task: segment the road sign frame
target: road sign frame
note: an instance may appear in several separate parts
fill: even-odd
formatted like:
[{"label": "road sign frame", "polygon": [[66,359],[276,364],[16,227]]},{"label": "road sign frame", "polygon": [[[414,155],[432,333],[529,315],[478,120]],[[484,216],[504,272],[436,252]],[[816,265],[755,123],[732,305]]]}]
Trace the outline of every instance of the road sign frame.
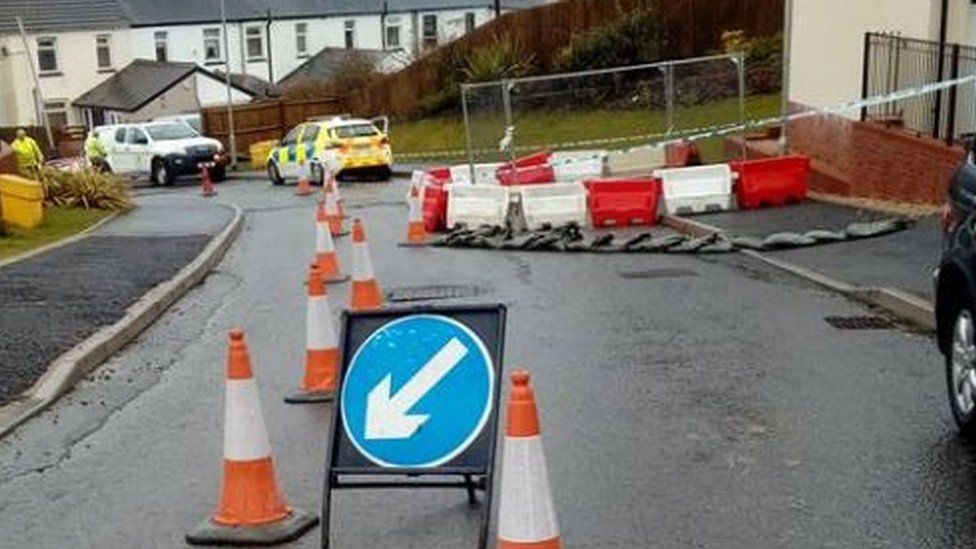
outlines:
[{"label": "road sign frame", "polygon": [[[344,427],[341,420],[342,400],[342,387],[337,390],[331,420],[330,443],[326,458],[322,507],[321,548],[327,549],[330,545],[331,492],[340,489],[392,489],[401,488],[424,489],[442,489],[455,488],[467,490],[469,504],[478,505],[477,490],[483,491],[483,515],[478,548],[483,549],[487,547],[493,492],[496,453],[498,442],[500,394],[503,381],[506,308],[503,304],[461,305],[443,306],[429,305],[385,308],[381,310],[356,312],[344,311],[342,316],[340,342],[341,365],[339,379],[344,383],[349,364],[358,349],[352,349],[350,323],[359,320],[374,320],[386,317],[392,320],[417,315],[440,315],[456,320],[455,315],[485,314],[497,316],[497,333],[492,334],[497,343],[493,358],[495,381],[490,395],[491,411],[479,437],[487,436],[485,466],[383,467],[376,465],[357,467],[335,465],[339,461],[340,441]],[[343,480],[342,475],[356,475],[357,481]],[[370,476],[383,477],[383,480],[369,481],[361,478]],[[458,480],[444,480],[443,477],[462,477]],[[408,477],[404,479],[384,480],[388,477]],[[420,480],[423,477],[442,477],[438,479]]]}]

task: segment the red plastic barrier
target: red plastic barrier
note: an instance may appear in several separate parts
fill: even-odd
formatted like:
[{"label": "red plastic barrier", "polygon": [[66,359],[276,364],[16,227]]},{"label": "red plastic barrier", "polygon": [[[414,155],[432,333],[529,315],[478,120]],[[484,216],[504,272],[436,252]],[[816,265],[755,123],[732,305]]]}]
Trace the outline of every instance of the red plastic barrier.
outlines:
[{"label": "red plastic barrier", "polygon": [[427,175],[428,174],[435,184],[440,185],[451,182],[452,180],[451,171],[450,167],[440,166],[432,167],[426,170]]},{"label": "red plastic barrier", "polygon": [[588,190],[588,205],[593,227],[639,225],[647,226],[656,225],[658,218],[658,205],[661,192],[661,181],[655,178],[616,178],[590,180],[583,182]]},{"label": "red plastic barrier", "polygon": [[552,156],[551,151],[543,150],[538,152],[522,157],[516,159],[512,164],[517,168],[523,168],[546,165],[549,164]]},{"label": "red plastic barrier", "polygon": [[425,227],[426,231],[433,233],[446,230],[446,221],[448,198],[448,191],[446,187],[442,185],[426,185],[423,191],[423,214]]},{"label": "red plastic barrier", "polygon": [[740,209],[754,209],[762,207],[777,206],[803,201],[807,197],[810,162],[808,157],[800,155],[773,158],[730,162],[730,167],[737,176],[736,190],[738,205]]},{"label": "red plastic barrier", "polygon": [[681,142],[667,145],[665,150],[666,162],[666,167],[671,168],[702,165],[702,161],[697,146],[693,143]]},{"label": "red plastic barrier", "polygon": [[548,165],[537,165],[521,168],[499,168],[496,174],[500,184],[504,186],[519,185],[546,184],[555,182],[555,174],[553,168]]}]

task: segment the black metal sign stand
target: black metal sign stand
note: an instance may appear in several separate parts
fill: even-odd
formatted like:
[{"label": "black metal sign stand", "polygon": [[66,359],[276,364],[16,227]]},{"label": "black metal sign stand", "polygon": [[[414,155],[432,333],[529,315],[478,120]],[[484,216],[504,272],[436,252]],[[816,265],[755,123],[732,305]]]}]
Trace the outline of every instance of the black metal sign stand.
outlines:
[{"label": "black metal sign stand", "polygon": [[[491,398],[492,404],[490,416],[476,440],[469,448],[446,465],[432,468],[389,468],[370,463],[353,448],[346,437],[342,423],[341,390],[337,394],[331,425],[330,446],[327,454],[322,505],[322,523],[321,548],[330,548],[330,523],[333,491],[344,489],[465,489],[470,506],[479,506],[477,491],[483,491],[482,516],[478,548],[487,549],[493,493],[498,418],[504,342],[505,308],[502,304],[485,306],[425,307],[391,309],[373,312],[343,313],[341,344],[343,351],[341,379],[345,379],[351,357],[364,339],[357,324],[372,324],[364,330],[377,329],[393,319],[414,315],[428,314],[445,316],[464,323],[485,342],[494,363],[496,380]],[[361,480],[369,476],[380,477],[375,480]],[[343,479],[353,474],[357,480]]]}]

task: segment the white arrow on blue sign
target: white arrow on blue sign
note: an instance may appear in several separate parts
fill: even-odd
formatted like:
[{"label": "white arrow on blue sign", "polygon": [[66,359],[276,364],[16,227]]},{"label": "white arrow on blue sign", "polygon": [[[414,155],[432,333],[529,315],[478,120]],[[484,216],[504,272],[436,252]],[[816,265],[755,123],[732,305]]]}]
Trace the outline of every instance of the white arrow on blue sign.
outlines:
[{"label": "white arrow on blue sign", "polygon": [[465,451],[479,435],[491,414],[495,375],[493,363],[485,345],[473,331],[455,320],[440,315],[412,315],[394,320],[372,333],[355,353],[349,365],[341,391],[341,418],[347,436],[360,453],[374,463],[383,467],[430,468],[442,465]]}]

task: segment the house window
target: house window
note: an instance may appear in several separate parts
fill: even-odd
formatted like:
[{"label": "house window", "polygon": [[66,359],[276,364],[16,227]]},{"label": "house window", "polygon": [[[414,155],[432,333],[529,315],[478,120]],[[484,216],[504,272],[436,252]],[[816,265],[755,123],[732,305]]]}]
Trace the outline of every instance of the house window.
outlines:
[{"label": "house window", "polygon": [[246,46],[247,56],[249,61],[259,61],[264,59],[264,46],[263,33],[261,27],[255,26],[246,28]]},{"label": "house window", "polygon": [[308,56],[307,45],[307,23],[296,23],[295,27],[296,41],[296,50],[299,57]]},{"label": "house window", "polygon": [[156,61],[165,62],[168,60],[168,33],[165,31],[158,31],[154,33],[155,55]]},{"label": "house window", "polygon": [[437,15],[433,14],[424,15],[422,20],[423,46],[425,48],[437,47],[438,41]]},{"label": "house window", "polygon": [[62,128],[68,124],[67,106],[67,102],[63,100],[57,100],[53,101],[44,101],[44,113],[51,128]]},{"label": "house window", "polygon": [[56,38],[52,37],[39,37],[37,40],[37,54],[39,70],[41,74],[52,74],[58,72],[58,63],[56,46],[57,42]]},{"label": "house window", "polygon": [[465,15],[465,33],[469,33],[475,29],[476,23],[475,12],[466,12]]},{"label": "house window", "polygon": [[203,30],[204,54],[204,58],[205,62],[220,62],[222,59],[221,47],[220,43],[221,39],[221,32],[219,28],[208,28]]},{"label": "house window", "polygon": [[97,65],[98,69],[111,69],[112,67],[110,47],[110,35],[104,34],[96,36],[96,47]]},{"label": "house window", "polygon": [[355,48],[355,20],[346,20],[344,24],[345,48],[347,49],[351,49]]},{"label": "house window", "polygon": [[386,26],[386,47],[392,49],[401,47],[400,30],[400,25],[394,25],[392,26]]}]

